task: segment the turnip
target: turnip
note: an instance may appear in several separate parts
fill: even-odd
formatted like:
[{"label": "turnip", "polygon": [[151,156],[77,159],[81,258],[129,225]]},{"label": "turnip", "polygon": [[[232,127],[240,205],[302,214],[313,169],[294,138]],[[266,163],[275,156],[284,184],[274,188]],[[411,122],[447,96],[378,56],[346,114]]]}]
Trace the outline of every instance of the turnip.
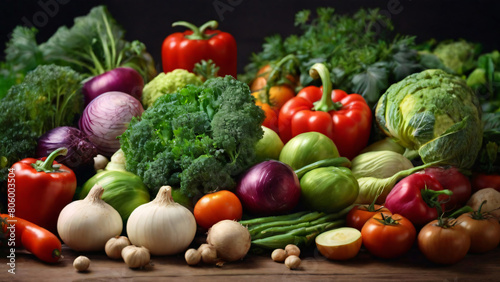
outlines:
[{"label": "turnip", "polygon": [[208,230],[207,243],[211,245],[216,249],[218,258],[226,262],[235,261],[244,258],[250,248],[251,242],[251,236],[247,228],[235,221],[231,220],[222,220],[215,224]]},{"label": "turnip", "polygon": [[479,190],[472,195],[467,203],[467,205],[471,207],[475,210],[478,209],[482,202],[486,200],[481,211],[489,213],[494,216],[500,221],[500,192],[492,188],[485,188],[480,190]]}]

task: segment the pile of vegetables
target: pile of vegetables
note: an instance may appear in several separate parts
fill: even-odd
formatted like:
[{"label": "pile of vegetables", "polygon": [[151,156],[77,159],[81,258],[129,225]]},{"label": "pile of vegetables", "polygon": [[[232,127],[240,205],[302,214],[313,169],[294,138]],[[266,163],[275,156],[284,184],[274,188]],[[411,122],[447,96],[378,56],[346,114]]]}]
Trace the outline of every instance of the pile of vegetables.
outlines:
[{"label": "pile of vegetables", "polygon": [[371,28],[381,23],[387,32],[393,29],[391,21],[377,10],[369,10],[361,9],[353,15],[344,15],[336,13],[332,7],[317,8],[316,14],[310,10],[302,10],[295,15],[295,21],[294,25],[299,27],[302,32],[283,38],[279,35],[266,37],[261,52],[252,55],[251,61],[245,68],[245,75],[240,78],[249,83],[255,78],[260,68],[279,61],[286,56],[292,54],[297,58],[298,64],[286,64],[283,69],[282,74],[285,80],[287,74],[299,73],[300,88],[317,83],[308,74],[309,70],[314,63],[321,62],[327,64],[332,74],[331,80],[335,88],[362,95],[370,106],[375,105],[383,92],[393,83],[398,81],[411,74],[429,68],[438,68],[443,65],[433,54],[420,55],[417,51],[414,37],[406,36],[393,36],[386,32]]},{"label": "pile of vegetables", "polygon": [[[428,260],[438,264],[454,264],[470,253],[484,253],[498,247],[500,240],[500,179],[499,172],[500,118],[497,95],[498,52],[480,55],[476,45],[463,41],[416,46],[414,38],[377,33],[368,27],[381,21],[391,28],[390,21],[375,11],[361,10],[353,16],[337,15],[332,8],[319,8],[315,19],[308,10],[297,13],[296,22],[304,33],[283,39],[279,36],[267,38],[262,52],[254,55],[245,75],[238,80],[233,75],[236,62],[228,57],[196,62],[191,55],[189,64],[177,67],[165,63],[166,73],[155,74],[152,60],[141,42],[123,40],[123,31],[103,6],[98,6],[86,16],[76,18],[73,28],[62,27],[45,43],[37,44],[34,29],[16,28],[6,50],[6,71],[0,73],[1,86],[9,88],[1,101],[6,110],[0,112],[1,181],[7,185],[16,182],[16,215],[1,214],[3,240],[11,220],[18,220],[15,229],[24,247],[42,261],[56,264],[61,258],[61,242],[76,252],[104,252],[110,259],[121,260],[130,268],[151,268],[151,256],[184,255],[187,265],[219,265],[241,260],[249,253],[270,255],[275,262],[283,262],[290,269],[300,269],[300,250],[316,247],[321,255],[331,260],[354,260],[362,247],[375,257],[390,259],[406,255],[415,245]],[[194,29],[174,36],[186,44],[225,35],[228,47],[234,47],[230,34],[215,33],[216,24],[212,21],[199,28],[184,22],[175,24]],[[72,263],[77,271],[87,271],[91,261],[83,255]],[[166,59],[178,56],[172,45],[162,55]],[[485,92],[495,99],[484,102]],[[206,236],[204,244],[194,238]],[[204,75],[195,74],[194,64]]]}]

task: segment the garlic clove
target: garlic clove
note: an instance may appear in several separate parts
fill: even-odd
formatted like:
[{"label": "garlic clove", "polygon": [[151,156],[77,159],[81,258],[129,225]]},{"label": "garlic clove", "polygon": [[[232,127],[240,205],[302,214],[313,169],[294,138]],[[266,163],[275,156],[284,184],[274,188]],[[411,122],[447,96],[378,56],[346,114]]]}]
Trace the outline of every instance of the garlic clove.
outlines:
[{"label": "garlic clove", "polygon": [[88,257],[84,256],[80,256],[76,258],[73,263],[73,267],[79,272],[81,272],[85,271],[89,268],[90,264],[90,260]]},{"label": "garlic clove", "polygon": [[138,247],[133,245],[129,245],[122,249],[121,255],[127,265],[131,268],[141,268],[147,265],[150,261],[150,254],[149,250],[144,247]]},{"label": "garlic clove", "polygon": [[105,246],[105,252],[109,258],[116,259],[121,259],[122,257],[121,255],[122,249],[131,244],[128,238],[124,236],[117,236],[108,240]]}]

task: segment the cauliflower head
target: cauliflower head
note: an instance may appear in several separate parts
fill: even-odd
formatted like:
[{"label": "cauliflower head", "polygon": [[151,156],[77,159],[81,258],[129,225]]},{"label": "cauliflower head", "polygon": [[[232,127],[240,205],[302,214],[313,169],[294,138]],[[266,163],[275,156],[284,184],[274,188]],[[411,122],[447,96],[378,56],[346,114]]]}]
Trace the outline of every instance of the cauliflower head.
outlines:
[{"label": "cauliflower head", "polygon": [[186,70],[182,69],[177,69],[167,73],[161,73],[143,87],[142,103],[145,108],[151,107],[156,100],[158,98],[163,95],[173,93],[187,85],[190,84],[198,86],[202,84],[201,79],[194,74]]}]

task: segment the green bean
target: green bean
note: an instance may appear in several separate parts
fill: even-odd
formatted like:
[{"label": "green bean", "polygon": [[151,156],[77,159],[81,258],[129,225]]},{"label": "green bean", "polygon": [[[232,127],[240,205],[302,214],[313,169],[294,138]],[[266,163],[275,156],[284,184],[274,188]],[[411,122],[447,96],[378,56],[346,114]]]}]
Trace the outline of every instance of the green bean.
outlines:
[{"label": "green bean", "polygon": [[248,226],[255,225],[265,223],[278,221],[282,221],[291,220],[299,218],[309,212],[307,211],[300,211],[302,212],[298,212],[291,214],[276,216],[272,216],[262,217],[239,221],[241,225]]},{"label": "green bean", "polygon": [[340,167],[340,166],[350,168],[351,164],[350,160],[344,157],[335,157],[337,158],[332,158],[321,160],[315,162],[298,169],[295,172],[299,179],[306,173],[317,168],[323,167],[327,167],[331,166]]},{"label": "green bean", "polygon": [[276,235],[274,236],[256,240],[252,241],[252,243],[254,246],[263,248],[268,249],[272,249],[283,248],[287,246],[285,245],[291,244],[298,245],[296,246],[304,245],[306,242],[306,238],[303,236],[298,236],[287,234],[279,234],[281,235]]},{"label": "green bean", "polygon": [[294,220],[269,222],[258,225],[256,225],[252,227],[248,227],[249,231],[252,236],[259,233],[263,230],[270,227],[279,226],[283,226],[294,225],[299,224],[303,222],[309,222],[317,219],[325,215],[324,213],[320,212],[312,212],[305,214],[299,218]]},{"label": "green bean", "polygon": [[314,240],[316,236],[323,232],[342,226],[346,223],[344,219],[340,219],[335,221],[308,227],[303,227],[296,230],[290,231],[284,234],[275,235],[268,237],[260,239],[252,240],[252,245],[258,247],[269,249],[284,248],[288,244],[294,244],[298,246],[303,245],[308,245]]}]

